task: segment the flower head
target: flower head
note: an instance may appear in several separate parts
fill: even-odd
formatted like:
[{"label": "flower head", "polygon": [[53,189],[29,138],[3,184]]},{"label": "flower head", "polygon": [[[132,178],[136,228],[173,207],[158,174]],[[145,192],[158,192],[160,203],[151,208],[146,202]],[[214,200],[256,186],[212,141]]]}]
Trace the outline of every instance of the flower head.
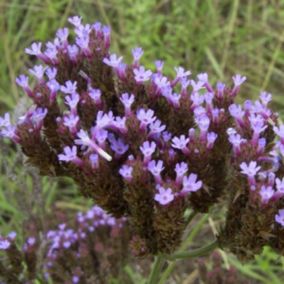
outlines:
[{"label": "flower head", "polygon": [[160,205],[164,206],[170,203],[174,200],[174,195],[171,189],[172,188],[165,188],[161,186],[158,186],[157,189],[158,189],[158,193],[156,193],[154,197],[155,201],[157,201]]}]

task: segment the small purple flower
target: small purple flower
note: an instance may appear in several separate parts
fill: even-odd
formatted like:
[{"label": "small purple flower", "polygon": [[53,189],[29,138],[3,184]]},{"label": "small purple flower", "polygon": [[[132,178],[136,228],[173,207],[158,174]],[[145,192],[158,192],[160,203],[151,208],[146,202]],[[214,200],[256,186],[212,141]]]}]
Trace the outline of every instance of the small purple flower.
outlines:
[{"label": "small purple flower", "polygon": [[131,111],[131,107],[134,102],[135,98],[134,100],[134,95],[132,94],[124,93],[120,96],[120,100],[124,106],[125,110],[125,114],[128,115],[130,115]]},{"label": "small purple flower", "polygon": [[159,91],[163,90],[163,89],[168,87],[170,86],[170,82],[169,82],[167,77],[157,74],[154,78],[154,83]]},{"label": "small purple flower", "polygon": [[78,46],[74,44],[75,45],[68,45],[67,47],[67,51],[69,56],[72,61],[76,61],[77,59],[78,53],[79,55],[79,50]]},{"label": "small purple flower", "polygon": [[161,186],[157,186],[158,192],[159,193],[156,193],[154,198],[160,205],[164,206],[170,203],[174,200],[174,195],[171,189],[172,188],[165,188]]},{"label": "small purple flower", "polygon": [[61,42],[63,43],[67,42],[68,38],[69,32],[68,28],[65,27],[65,28],[58,29],[56,33],[56,35]]},{"label": "small purple flower", "polygon": [[267,204],[269,201],[273,196],[275,192],[273,188],[271,186],[267,186],[263,185],[261,188],[261,191],[260,189],[259,193],[261,197],[261,200],[263,204]]},{"label": "small purple flower", "polygon": [[139,68],[134,68],[133,71],[135,79],[136,82],[139,83],[147,81],[151,78],[152,72],[153,71],[147,70],[146,71],[144,66],[140,66]]},{"label": "small purple flower", "polygon": [[63,120],[63,124],[67,127],[69,128],[69,129],[72,133],[76,133],[76,128],[78,123],[80,119],[79,116],[72,113],[71,112],[68,116],[64,116]]},{"label": "small purple flower", "polygon": [[1,116],[0,119],[0,128],[9,127],[11,124],[10,119],[10,115],[9,113],[5,113],[3,119]]},{"label": "small purple flower", "polygon": [[155,178],[155,179],[157,183],[161,183],[161,173],[164,169],[163,165],[163,161],[162,160],[154,161],[156,160],[151,160],[148,164],[148,169]]},{"label": "small purple flower", "polygon": [[86,131],[81,129],[77,134],[77,135],[79,139],[75,139],[74,143],[75,142],[78,145],[89,147],[90,147],[90,144],[91,146],[92,141],[89,136],[87,132]]},{"label": "small purple flower", "polygon": [[229,133],[229,141],[232,145],[233,147],[234,153],[238,155],[239,153],[240,155],[240,146],[241,144],[246,142],[247,140],[241,137],[239,134],[235,133],[231,133],[230,135]]},{"label": "small purple flower", "polygon": [[275,131],[275,134],[279,136],[282,143],[284,143],[284,126],[283,124],[277,127],[278,126],[275,126],[273,127],[274,133]]},{"label": "small purple flower", "polygon": [[204,83],[204,84],[208,83],[208,74],[206,73],[201,73],[197,75],[197,77],[199,81]]},{"label": "small purple flower", "polygon": [[16,239],[17,233],[15,231],[11,231],[8,235],[7,238],[8,236],[9,240],[13,241],[14,240]]},{"label": "small purple flower", "polygon": [[143,128],[144,128],[148,125],[152,123],[156,120],[156,117],[154,115],[154,111],[150,109],[147,110],[143,109],[139,109],[137,112],[137,117],[138,119],[141,123],[140,127]]},{"label": "small purple flower", "polygon": [[46,69],[46,72],[45,72],[49,80],[57,79],[56,78],[57,72],[57,68],[53,67],[50,67]]},{"label": "small purple flower", "polygon": [[177,163],[175,167],[176,177],[176,183],[179,184],[181,183],[184,176],[188,170],[188,165],[184,162],[180,162],[182,163]]},{"label": "small purple flower", "polygon": [[124,165],[120,168],[119,173],[123,178],[129,182],[131,181],[132,177],[133,167],[126,165]]},{"label": "small purple flower", "polygon": [[193,92],[190,97],[193,104],[193,107],[197,107],[201,105],[204,101],[204,96],[199,94],[198,92]]},{"label": "small purple flower", "polygon": [[161,73],[164,65],[164,62],[160,60],[156,60],[158,61],[155,61],[155,66],[157,70],[158,73]]},{"label": "small purple flower", "polygon": [[2,241],[0,238],[0,250],[5,250],[9,249],[9,248],[11,245],[10,241],[6,239],[2,239]]},{"label": "small purple flower", "polygon": [[46,85],[47,85],[47,86],[50,90],[51,91],[51,95],[50,97],[51,101],[56,97],[56,93],[60,90],[60,85],[55,79],[51,79],[53,80],[48,81]]},{"label": "small purple flower", "polygon": [[282,180],[278,178],[276,178],[276,185],[277,191],[282,192],[284,193],[284,178],[282,178]]},{"label": "small purple flower", "polygon": [[95,89],[90,87],[89,90],[88,94],[90,97],[95,103],[95,104],[99,105],[97,104],[101,104],[101,96],[102,94],[100,89]]},{"label": "small purple flower", "polygon": [[69,80],[70,81],[66,81],[65,84],[66,85],[61,86],[61,91],[66,94],[71,94],[76,93],[77,89],[77,82],[75,81],[73,82]]},{"label": "small purple flower", "polygon": [[124,142],[121,138],[116,139],[118,140],[115,139],[111,139],[111,145],[110,145],[112,150],[114,151],[117,157],[119,157],[124,154],[126,153],[129,148],[129,147],[130,146],[125,143]]},{"label": "small purple flower", "polygon": [[29,89],[29,78],[25,75],[20,75],[20,76],[16,78],[16,81],[17,85],[18,85],[24,89],[24,90]]},{"label": "small purple flower", "polygon": [[232,77],[235,87],[239,87],[240,86],[246,81],[246,77],[244,76],[242,76],[238,74],[236,74],[236,75]]},{"label": "small purple flower", "polygon": [[240,167],[242,171],[240,172],[243,174],[248,176],[249,177],[253,177],[258,173],[261,168],[260,166],[257,166],[257,162],[256,161],[252,161],[248,164],[244,162],[240,164]]},{"label": "small purple flower", "polygon": [[196,82],[193,80],[189,81],[191,82],[191,85],[193,89],[193,92],[199,92],[199,90],[204,89],[204,83],[202,81],[198,81]]},{"label": "small purple flower", "polygon": [[78,16],[72,16],[74,17],[70,17],[68,18],[68,22],[69,22],[76,27],[78,27],[82,24],[81,23],[82,18]]},{"label": "small purple flower", "polygon": [[231,105],[230,105],[228,109],[232,117],[234,117],[238,122],[242,123],[244,115],[245,115],[245,113],[242,109],[242,106],[234,104],[233,104]]},{"label": "small purple flower", "polygon": [[284,227],[284,209],[281,209],[277,212],[279,213],[275,215],[275,221],[283,227]]},{"label": "small purple flower", "polygon": [[191,75],[191,72],[190,71],[186,71],[183,67],[176,67],[174,68],[176,72],[176,78],[179,79],[187,77]]},{"label": "small purple flower", "polygon": [[25,48],[25,53],[31,55],[39,56],[42,52],[41,53],[42,43],[40,42],[35,42],[33,43],[32,43],[30,48]]},{"label": "small purple flower", "polygon": [[74,275],[72,278],[72,283],[75,284],[79,283],[80,279],[78,276]]},{"label": "small purple flower", "polygon": [[77,148],[76,146],[72,146],[72,148],[68,146],[67,146],[62,150],[64,151],[63,153],[58,155],[58,159],[61,161],[68,162],[73,162],[77,164],[81,162],[77,155]]},{"label": "small purple flower", "polygon": [[265,92],[261,92],[260,97],[261,102],[266,106],[267,106],[272,99],[272,95],[269,93]]},{"label": "small purple flower", "polygon": [[30,118],[35,128],[40,129],[42,127],[44,118],[45,118],[48,112],[49,111],[45,108],[37,108],[31,111],[31,116]]},{"label": "small purple flower", "polygon": [[99,158],[98,154],[93,153],[93,155],[92,153],[89,157],[90,165],[91,163],[92,168],[97,169],[99,166]]},{"label": "small purple flower", "polygon": [[140,145],[140,149],[144,156],[144,162],[147,163],[149,162],[151,158],[153,153],[155,152],[156,148],[156,143],[152,141],[151,142],[147,141],[145,141],[142,145],[141,147]]},{"label": "small purple flower", "polygon": [[150,131],[149,136],[159,134],[163,132],[166,128],[166,126],[164,125],[162,125],[161,121],[157,119],[158,120],[156,120],[149,125]]},{"label": "small purple flower", "polygon": [[41,65],[36,65],[31,69],[29,69],[29,72],[39,80],[41,80],[43,78],[45,71],[46,68]]},{"label": "small purple flower", "polygon": [[179,136],[181,137],[175,137],[171,140],[173,141],[172,146],[174,148],[179,149],[183,151],[185,154],[188,150],[187,145],[189,143],[190,139],[184,135]]},{"label": "small purple flower", "polygon": [[132,49],[132,54],[134,61],[134,63],[138,63],[143,54],[144,53],[142,48],[141,47],[137,47]]},{"label": "small purple flower", "polygon": [[197,181],[197,175],[193,173],[192,173],[188,176],[184,176],[183,179],[183,187],[181,192],[179,192],[183,195],[186,194],[190,192],[196,192],[200,189],[201,189],[203,184],[202,181]]},{"label": "small purple flower", "polygon": [[105,145],[105,141],[107,140],[108,136],[108,131],[104,129],[96,127],[93,127],[91,130],[92,138],[97,140],[96,141],[100,144],[99,145],[102,147],[106,146]]},{"label": "small purple flower", "polygon": [[72,93],[71,95],[65,97],[65,102],[69,107],[71,111],[75,111],[80,100],[80,96],[76,93]]},{"label": "small purple flower", "polygon": [[207,134],[208,129],[210,125],[210,120],[208,116],[206,115],[201,115],[197,117],[195,117],[195,121],[199,128],[201,132],[201,136],[204,136],[202,135]]},{"label": "small purple flower", "polygon": [[96,121],[96,125],[97,127],[102,128],[108,127],[112,125],[114,120],[113,113],[111,111],[108,113],[104,113],[103,111],[99,111],[97,114]]},{"label": "small purple flower", "polygon": [[222,98],[224,95],[225,87],[226,87],[224,83],[220,82],[217,82],[216,87],[217,91],[216,95],[218,98]]},{"label": "small purple flower", "polygon": [[217,134],[213,132],[209,132],[207,135],[207,149],[212,149],[216,140],[218,136]]},{"label": "small purple flower", "polygon": [[109,58],[104,58],[103,61],[106,65],[111,66],[109,67],[117,68],[122,61],[123,57],[119,57],[115,54],[111,54]]}]

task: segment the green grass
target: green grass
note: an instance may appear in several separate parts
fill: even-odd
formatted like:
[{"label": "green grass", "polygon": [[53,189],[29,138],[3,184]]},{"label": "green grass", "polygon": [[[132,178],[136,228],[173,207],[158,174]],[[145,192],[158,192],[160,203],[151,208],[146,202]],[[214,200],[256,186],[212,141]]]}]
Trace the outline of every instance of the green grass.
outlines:
[{"label": "green grass", "polygon": [[[89,0],[0,0],[0,55],[0,114],[17,106],[23,95],[16,86],[15,79],[19,74],[25,72],[32,64],[24,53],[24,48],[34,41],[45,41],[52,38],[57,28],[66,25],[68,16],[76,14],[83,16],[85,22],[101,21],[111,26],[113,31],[113,50],[120,53],[126,58],[130,59],[130,49],[140,45],[145,51],[142,62],[148,66],[153,66],[154,59],[164,59],[166,73],[173,73],[173,66],[183,65],[194,73],[208,72],[213,81],[222,80],[229,82],[232,75],[240,73],[248,77],[247,83],[242,90],[242,98],[255,98],[261,90],[267,90],[274,95],[274,107],[283,115],[284,100],[282,96],[284,76],[284,51],[283,47],[284,35],[284,0],[225,0],[221,1],[215,0]],[[10,153],[8,158],[3,159],[4,153],[1,147],[0,206],[1,217],[0,222],[1,232],[6,232],[13,228],[20,228],[23,222],[32,211],[50,210],[56,201],[58,206],[75,210],[86,206],[86,201],[77,195],[74,186],[68,181],[62,181],[64,187],[49,179],[38,179],[27,177],[25,168],[19,165],[14,161],[22,161],[22,157]],[[241,273],[261,283],[281,283],[278,276],[284,261],[267,249],[252,265],[242,265],[234,260],[231,261]],[[131,268],[126,268],[131,273]]]}]

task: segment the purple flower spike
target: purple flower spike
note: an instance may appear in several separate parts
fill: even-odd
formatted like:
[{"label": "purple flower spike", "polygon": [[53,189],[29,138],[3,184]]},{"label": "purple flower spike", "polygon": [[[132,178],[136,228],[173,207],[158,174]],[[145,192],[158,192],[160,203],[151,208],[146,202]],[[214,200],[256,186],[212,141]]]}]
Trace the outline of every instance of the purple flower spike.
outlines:
[{"label": "purple flower spike", "polygon": [[72,93],[70,96],[66,96],[65,98],[65,102],[69,107],[72,112],[75,111],[80,100],[80,96],[76,93]]},{"label": "purple flower spike", "polygon": [[275,221],[283,227],[284,227],[284,209],[281,209],[277,212],[279,213],[275,215]]},{"label": "purple flower spike", "polygon": [[148,169],[155,178],[156,183],[159,183],[159,185],[162,181],[161,177],[161,173],[164,169],[163,165],[163,161],[161,160],[158,161],[152,160],[148,163]]},{"label": "purple flower spike", "polygon": [[130,182],[132,179],[132,177],[133,167],[126,165],[124,165],[120,168],[119,173],[126,181]]},{"label": "purple flower spike", "polygon": [[147,164],[151,159],[153,153],[155,152],[156,148],[156,143],[152,141],[151,142],[147,141],[145,141],[142,145],[141,147],[140,145],[140,149],[144,156],[144,163],[146,163]]},{"label": "purple flower spike", "polygon": [[188,170],[188,165],[184,162],[180,162],[182,163],[177,163],[175,167],[176,177],[176,182],[177,184],[181,184],[182,180],[184,176]]},{"label": "purple flower spike", "polygon": [[111,54],[109,58],[104,58],[103,61],[106,65],[111,66],[109,67],[117,68],[122,61],[123,57],[119,57],[115,54]]},{"label": "purple flower spike", "polygon": [[156,117],[154,115],[154,111],[150,109],[147,110],[143,109],[139,109],[137,112],[137,117],[140,122],[141,122],[140,127],[140,128],[145,129],[146,126],[152,123],[156,120]]},{"label": "purple flower spike", "polygon": [[36,42],[32,43],[30,48],[25,48],[25,53],[31,55],[37,56],[41,55],[42,51],[41,53],[42,43],[40,42]]},{"label": "purple flower spike", "polygon": [[181,137],[175,137],[171,140],[173,141],[172,146],[174,148],[182,150],[183,153],[185,154],[189,153],[188,152],[187,144],[189,143],[190,139],[184,135],[179,136]]},{"label": "purple flower spike", "polygon": [[174,200],[174,195],[171,189],[172,188],[169,188],[165,189],[165,188],[161,186],[157,186],[158,192],[159,193],[156,193],[154,198],[160,205],[164,206],[170,203]]},{"label": "purple flower spike", "polygon": [[138,68],[133,69],[133,71],[135,79],[136,82],[139,83],[147,81],[151,78],[152,72],[153,71],[147,70],[146,71],[144,66],[141,66]]},{"label": "purple flower spike", "polygon": [[142,56],[143,54],[144,53],[142,48],[141,47],[137,47],[133,49],[132,50],[132,55],[134,60],[134,64],[137,64]]},{"label": "purple flower spike", "polygon": [[76,146],[72,146],[72,148],[68,146],[67,146],[63,148],[63,153],[58,155],[58,159],[61,161],[68,162],[72,162],[77,165],[80,166],[82,164],[82,160],[77,156],[77,148]]},{"label": "purple flower spike", "polygon": [[131,107],[134,102],[135,98],[134,100],[134,95],[132,94],[124,93],[120,96],[120,100],[124,106],[125,110],[125,115],[128,115],[128,117],[131,113]]},{"label": "purple flower spike", "polygon": [[46,68],[41,65],[36,65],[31,69],[29,69],[29,72],[39,80],[41,80],[43,78],[45,71]]},{"label": "purple flower spike", "polygon": [[261,197],[261,200],[263,204],[267,204],[269,201],[273,196],[275,192],[273,188],[270,186],[264,186],[264,184],[261,188],[261,189],[259,193]]},{"label": "purple flower spike", "polygon": [[202,181],[197,181],[197,175],[193,173],[192,173],[188,176],[184,176],[183,179],[183,187],[180,193],[182,195],[184,195],[190,192],[196,192],[200,189],[201,189],[203,184]]},{"label": "purple flower spike", "polygon": [[73,82],[69,80],[70,81],[66,81],[64,86],[61,86],[61,91],[66,94],[71,94],[76,93],[77,89],[77,84],[76,80],[75,82]]}]

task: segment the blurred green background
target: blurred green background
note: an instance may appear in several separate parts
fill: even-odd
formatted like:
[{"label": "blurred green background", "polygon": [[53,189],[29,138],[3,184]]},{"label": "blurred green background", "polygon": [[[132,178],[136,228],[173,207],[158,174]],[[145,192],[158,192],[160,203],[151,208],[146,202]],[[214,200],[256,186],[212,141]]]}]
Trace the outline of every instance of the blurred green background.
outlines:
[{"label": "blurred green background", "polygon": [[[140,45],[145,51],[142,61],[146,66],[151,67],[156,59],[165,60],[165,72],[171,75],[174,66],[183,66],[191,70],[194,75],[201,72],[207,72],[213,82],[220,80],[227,82],[237,73],[247,76],[248,80],[241,92],[241,98],[256,98],[261,90],[266,90],[272,93],[274,98],[273,108],[284,116],[284,100],[282,92],[284,88],[284,0],[142,0],[0,0],[0,114],[13,108],[24,94],[16,87],[15,79],[20,73],[24,73],[32,63],[24,53],[24,49],[34,41],[46,41],[52,38],[59,27],[65,26],[70,15],[81,15],[86,23],[100,21],[112,27],[112,50],[130,59],[130,49]],[[31,178],[31,171],[21,165],[23,157],[2,144],[0,151],[1,166],[0,187],[0,224],[2,233],[8,231],[12,228],[19,228],[26,217],[32,210],[40,214],[44,210],[49,211],[55,199],[63,207],[79,209],[85,206],[86,201],[77,196],[76,190],[69,181],[63,181],[64,187],[53,180]],[[267,249],[255,262],[245,266],[233,260],[235,267],[255,283],[284,283],[278,272],[284,269],[283,260]]]}]

